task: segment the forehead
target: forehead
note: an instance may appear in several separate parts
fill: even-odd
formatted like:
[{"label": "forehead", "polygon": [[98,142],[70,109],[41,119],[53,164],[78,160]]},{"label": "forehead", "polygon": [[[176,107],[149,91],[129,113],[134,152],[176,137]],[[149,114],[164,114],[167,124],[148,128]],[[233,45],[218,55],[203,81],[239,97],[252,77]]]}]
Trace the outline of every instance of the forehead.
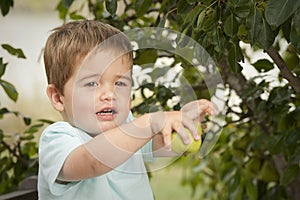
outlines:
[{"label": "forehead", "polygon": [[93,51],[86,56],[76,70],[79,77],[84,76],[95,74],[102,74],[106,71],[108,70],[111,72],[113,71],[119,74],[124,74],[130,72],[131,72],[133,62],[131,57],[130,57],[128,52],[117,51],[113,49],[109,49],[111,50],[101,50]]}]

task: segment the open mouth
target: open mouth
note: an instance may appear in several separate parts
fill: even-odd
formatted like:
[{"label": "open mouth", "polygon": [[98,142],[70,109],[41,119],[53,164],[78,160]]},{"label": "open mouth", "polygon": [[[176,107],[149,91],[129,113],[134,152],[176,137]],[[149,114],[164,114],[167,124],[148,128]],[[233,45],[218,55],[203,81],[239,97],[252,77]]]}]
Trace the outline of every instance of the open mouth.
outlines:
[{"label": "open mouth", "polygon": [[113,115],[117,113],[116,110],[112,109],[106,109],[102,110],[96,113],[97,115],[104,116],[109,115]]}]

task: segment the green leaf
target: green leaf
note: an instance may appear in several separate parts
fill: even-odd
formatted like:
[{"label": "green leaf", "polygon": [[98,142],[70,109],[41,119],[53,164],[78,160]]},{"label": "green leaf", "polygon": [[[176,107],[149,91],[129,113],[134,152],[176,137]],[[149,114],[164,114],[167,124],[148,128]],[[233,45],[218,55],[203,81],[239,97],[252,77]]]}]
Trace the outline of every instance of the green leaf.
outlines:
[{"label": "green leaf", "polygon": [[295,29],[295,26],[292,26],[291,32],[290,35],[290,40],[294,47],[297,51],[299,54],[300,52],[300,42],[299,37],[300,39],[300,33],[297,33]]},{"label": "green leaf", "polygon": [[248,31],[247,31],[245,26],[243,25],[245,24],[242,24],[238,27],[238,31],[237,35],[240,40],[246,42],[244,43],[249,43],[249,40],[248,42],[247,37]]},{"label": "green leaf", "polygon": [[29,142],[25,143],[23,147],[22,148],[22,149],[25,153],[29,155],[29,157],[32,157],[36,155],[38,150],[37,149],[37,144],[34,142]]},{"label": "green leaf", "polygon": [[68,9],[63,5],[62,1],[57,5],[56,9],[59,13],[59,18],[65,20],[68,12]]},{"label": "green leaf", "polygon": [[270,153],[275,155],[281,153],[279,152],[283,151],[284,148],[283,144],[284,145],[283,135],[277,135],[270,137],[270,139],[268,141],[268,148],[270,152]]},{"label": "green leaf", "polygon": [[46,119],[39,119],[38,121],[48,124],[51,124],[55,122],[55,121],[50,120]]},{"label": "green leaf", "polygon": [[235,8],[234,11],[233,11],[236,16],[240,18],[245,18],[249,15],[250,9],[250,5],[246,4],[247,5],[242,5]]},{"label": "green leaf", "polygon": [[190,12],[193,8],[193,5],[189,4],[186,0],[179,0],[177,4],[177,13],[180,14],[186,14]]},{"label": "green leaf", "polygon": [[[278,105],[285,104],[289,102],[291,98],[292,92],[286,88],[280,87],[275,87],[271,92],[269,96],[268,103],[270,103],[270,105]],[[281,114],[283,114],[282,112]]]},{"label": "green leaf", "polygon": [[25,117],[24,115],[23,120],[26,125],[30,125],[31,123],[31,118],[26,116]]},{"label": "green leaf", "polygon": [[283,173],[280,178],[280,184],[284,186],[288,185],[290,183],[298,176],[299,170],[299,165],[295,164],[297,165],[292,165],[286,168],[283,172]]},{"label": "green leaf", "polygon": [[17,56],[19,58],[24,58],[24,59],[26,58],[22,50],[19,48],[15,49],[17,48],[14,48],[11,46],[7,44],[3,44],[1,45],[3,49],[7,50],[9,54],[10,53],[12,55]]},{"label": "green leaf", "polygon": [[[3,131],[4,130],[0,129],[0,141],[2,141],[4,137]],[[0,151],[1,153],[1,149]],[[2,160],[2,159],[1,158],[1,160]]]},{"label": "green leaf", "polygon": [[265,14],[267,22],[272,26],[277,27],[284,23],[297,9],[300,5],[300,1],[298,0],[269,0],[266,7]]},{"label": "green leaf", "polygon": [[165,87],[166,86],[160,85],[156,88],[155,89],[156,97],[159,102],[164,106],[166,104],[167,100],[172,98],[174,95],[170,89]]},{"label": "green leaf", "polygon": [[246,180],[245,187],[247,195],[250,199],[251,200],[257,200],[258,198],[258,189],[256,185],[254,184],[253,180],[248,180],[247,182]]},{"label": "green leaf", "polygon": [[289,43],[290,43],[290,39],[291,25],[291,18],[288,19],[290,20],[287,20],[284,24],[283,22],[282,27],[281,29],[283,33],[283,35],[287,41]]},{"label": "green leaf", "polygon": [[169,71],[170,67],[166,66],[168,67],[161,67],[163,68],[159,67],[156,67],[150,74],[150,75],[152,79],[152,80],[156,80],[161,77],[163,76]]},{"label": "green leaf", "polygon": [[190,42],[191,42],[191,38],[190,38],[192,33],[192,29],[193,30],[191,25],[189,26],[184,30],[180,33],[180,31],[177,35],[176,41],[177,43],[179,48],[183,48],[187,46],[186,45]]},{"label": "green leaf", "polygon": [[293,45],[299,54],[300,52],[300,39],[299,41],[300,35],[300,10],[299,8],[292,19],[291,26],[290,36],[290,40]]},{"label": "green leaf", "polygon": [[247,36],[251,42],[251,45],[256,44],[265,50],[269,48],[273,43],[278,30],[272,30],[270,26],[263,17],[263,16],[260,10],[255,7],[251,7],[251,11],[249,15],[246,19],[246,29],[248,30],[248,34]]},{"label": "green leaf", "polygon": [[166,22],[168,17],[168,13],[162,17],[162,18],[161,20],[158,15],[158,18],[159,22],[157,26],[158,28],[156,32],[156,36],[158,40],[160,40],[162,36],[162,33],[164,29],[165,25]]},{"label": "green leaf", "polygon": [[[156,60],[157,56],[157,50],[153,49],[146,49],[144,50],[140,50],[136,53],[139,53],[137,54],[137,58],[135,60],[135,64],[140,65],[142,67],[146,67],[142,65],[149,64],[154,64]],[[147,65],[148,67],[150,66],[148,65]]]},{"label": "green leaf", "polygon": [[26,133],[33,133],[38,132],[39,128],[40,128],[44,125],[42,124],[37,124],[33,125],[23,132]]},{"label": "green leaf", "polygon": [[73,2],[75,0],[62,0],[62,4],[65,8],[69,8]]},{"label": "green leaf", "polygon": [[257,39],[258,44],[264,49],[267,50],[273,43],[277,34],[278,29],[273,31],[270,26],[263,17],[262,20],[262,22],[261,29],[259,33],[259,37]]},{"label": "green leaf", "polygon": [[196,3],[196,0],[186,0],[189,5],[192,5]]},{"label": "green leaf", "polygon": [[198,31],[200,31],[202,29],[205,19],[206,11],[204,8],[204,11],[203,9],[197,17],[197,21],[196,26]]},{"label": "green leaf", "polygon": [[193,27],[196,26],[196,16],[198,15],[199,11],[200,8],[202,8],[198,6],[186,14],[182,16],[184,21],[180,28],[180,30],[185,30],[187,27],[192,25]]},{"label": "green leaf", "polygon": [[14,1],[12,0],[1,0],[0,3],[0,5],[2,16],[6,16],[8,13],[10,9],[10,7],[13,7],[14,3]]},{"label": "green leaf", "polygon": [[[28,141],[34,139],[34,136],[32,135],[28,135],[26,136],[22,136],[19,138],[23,141],[27,140]],[[36,132],[36,131],[35,130],[35,132]]]},{"label": "green leaf", "polygon": [[3,59],[4,58],[0,57],[0,78],[4,75],[6,68],[6,67],[8,63],[3,63]]},{"label": "green leaf", "polygon": [[253,45],[257,40],[257,39],[259,36],[259,35],[262,25],[262,17],[260,11],[255,7],[251,7],[250,12],[247,18],[246,19],[246,28],[248,31],[248,35],[249,39]]},{"label": "green leaf", "polygon": [[240,64],[238,63],[243,60],[243,56],[240,46],[237,44],[232,43],[230,50],[229,48],[228,57],[228,61],[230,65],[232,71],[238,73],[236,72],[241,72],[242,68]]},{"label": "green leaf", "polygon": [[81,20],[86,19],[84,16],[80,15],[79,16],[76,12],[72,12],[71,14],[70,12],[70,18],[74,20]]},{"label": "green leaf", "polygon": [[294,26],[297,33],[300,34],[300,8],[298,8],[298,9],[295,13],[292,19],[292,26]]},{"label": "green leaf", "polygon": [[238,30],[238,23],[233,14],[231,13],[226,19],[224,23],[224,30],[225,34],[231,37],[235,36]]},{"label": "green leaf", "polygon": [[147,95],[145,93],[146,90],[144,89],[147,89],[151,91],[154,91],[155,85],[154,83],[146,83],[142,85],[141,85],[140,89],[141,87],[141,94],[144,99],[147,99]]},{"label": "green leaf", "polygon": [[3,118],[3,115],[11,112],[6,108],[1,108],[0,111],[0,119]]},{"label": "green leaf", "polygon": [[240,184],[236,184],[238,185],[233,189],[231,190],[230,199],[237,200],[242,200],[244,189],[244,185]]},{"label": "green leaf", "polygon": [[137,2],[135,6],[136,14],[136,15],[140,17],[141,16],[145,14],[148,10],[150,7],[152,3],[152,0],[137,0]]},{"label": "green leaf", "polygon": [[18,93],[15,87],[10,83],[6,81],[2,80],[0,80],[0,84],[3,88],[10,99],[16,102],[16,101],[18,97]]},{"label": "green leaf", "polygon": [[274,68],[274,64],[267,59],[263,59],[259,60],[252,64],[259,72],[266,72]]},{"label": "green leaf", "polygon": [[110,16],[114,16],[117,10],[118,5],[117,4],[117,0],[106,0],[105,3],[105,4],[107,11],[112,15]]},{"label": "green leaf", "polygon": [[214,34],[214,40],[216,41],[215,50],[216,52],[221,53],[219,52],[224,52],[226,46],[228,41],[226,36],[223,33],[221,29],[217,29],[215,33]]},{"label": "green leaf", "polygon": [[202,10],[202,7],[199,8],[200,12],[200,13],[197,19],[197,26],[196,30],[198,31],[202,30],[205,31],[209,31],[215,28],[218,22],[218,10],[217,6],[215,9],[209,7]]},{"label": "green leaf", "polygon": [[274,182],[278,181],[279,175],[277,170],[274,165],[274,164],[267,160],[265,160],[262,165],[261,169],[258,175],[258,179],[262,180],[266,182]]}]

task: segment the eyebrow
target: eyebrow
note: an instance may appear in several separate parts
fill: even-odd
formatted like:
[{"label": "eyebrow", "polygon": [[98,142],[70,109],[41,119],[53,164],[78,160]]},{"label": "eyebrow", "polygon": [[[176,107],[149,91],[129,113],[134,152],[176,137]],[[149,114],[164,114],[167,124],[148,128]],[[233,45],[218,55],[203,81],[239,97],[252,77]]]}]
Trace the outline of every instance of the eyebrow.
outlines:
[{"label": "eyebrow", "polygon": [[133,80],[132,79],[131,76],[121,75],[119,75],[115,76],[119,79],[123,78],[129,81]]},{"label": "eyebrow", "polygon": [[[97,80],[99,79],[101,75],[99,74],[93,74],[89,75],[82,77],[79,78],[78,81],[79,82],[83,81],[87,79],[93,78],[97,78]],[[128,81],[132,81],[132,77],[131,76],[123,75],[116,75],[117,80],[118,79],[123,79],[121,78],[128,80]]]},{"label": "eyebrow", "polygon": [[98,80],[101,75],[99,74],[92,74],[90,75],[85,76],[81,77],[78,77],[78,82],[88,79],[97,77]]}]

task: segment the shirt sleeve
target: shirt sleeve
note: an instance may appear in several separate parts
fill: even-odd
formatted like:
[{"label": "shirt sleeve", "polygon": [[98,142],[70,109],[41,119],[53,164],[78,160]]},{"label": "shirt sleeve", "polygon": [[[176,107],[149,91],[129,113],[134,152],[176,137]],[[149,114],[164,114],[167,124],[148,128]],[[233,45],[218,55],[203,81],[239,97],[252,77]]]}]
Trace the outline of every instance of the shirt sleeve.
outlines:
[{"label": "shirt sleeve", "polygon": [[40,169],[43,176],[47,183],[51,193],[55,195],[60,195],[62,194],[76,184],[76,182],[64,185],[63,184],[59,184],[55,182],[64,163],[67,157],[72,151],[83,143],[76,129],[75,129],[65,122],[58,122],[51,125],[45,129],[40,139],[39,148],[39,159]]}]

